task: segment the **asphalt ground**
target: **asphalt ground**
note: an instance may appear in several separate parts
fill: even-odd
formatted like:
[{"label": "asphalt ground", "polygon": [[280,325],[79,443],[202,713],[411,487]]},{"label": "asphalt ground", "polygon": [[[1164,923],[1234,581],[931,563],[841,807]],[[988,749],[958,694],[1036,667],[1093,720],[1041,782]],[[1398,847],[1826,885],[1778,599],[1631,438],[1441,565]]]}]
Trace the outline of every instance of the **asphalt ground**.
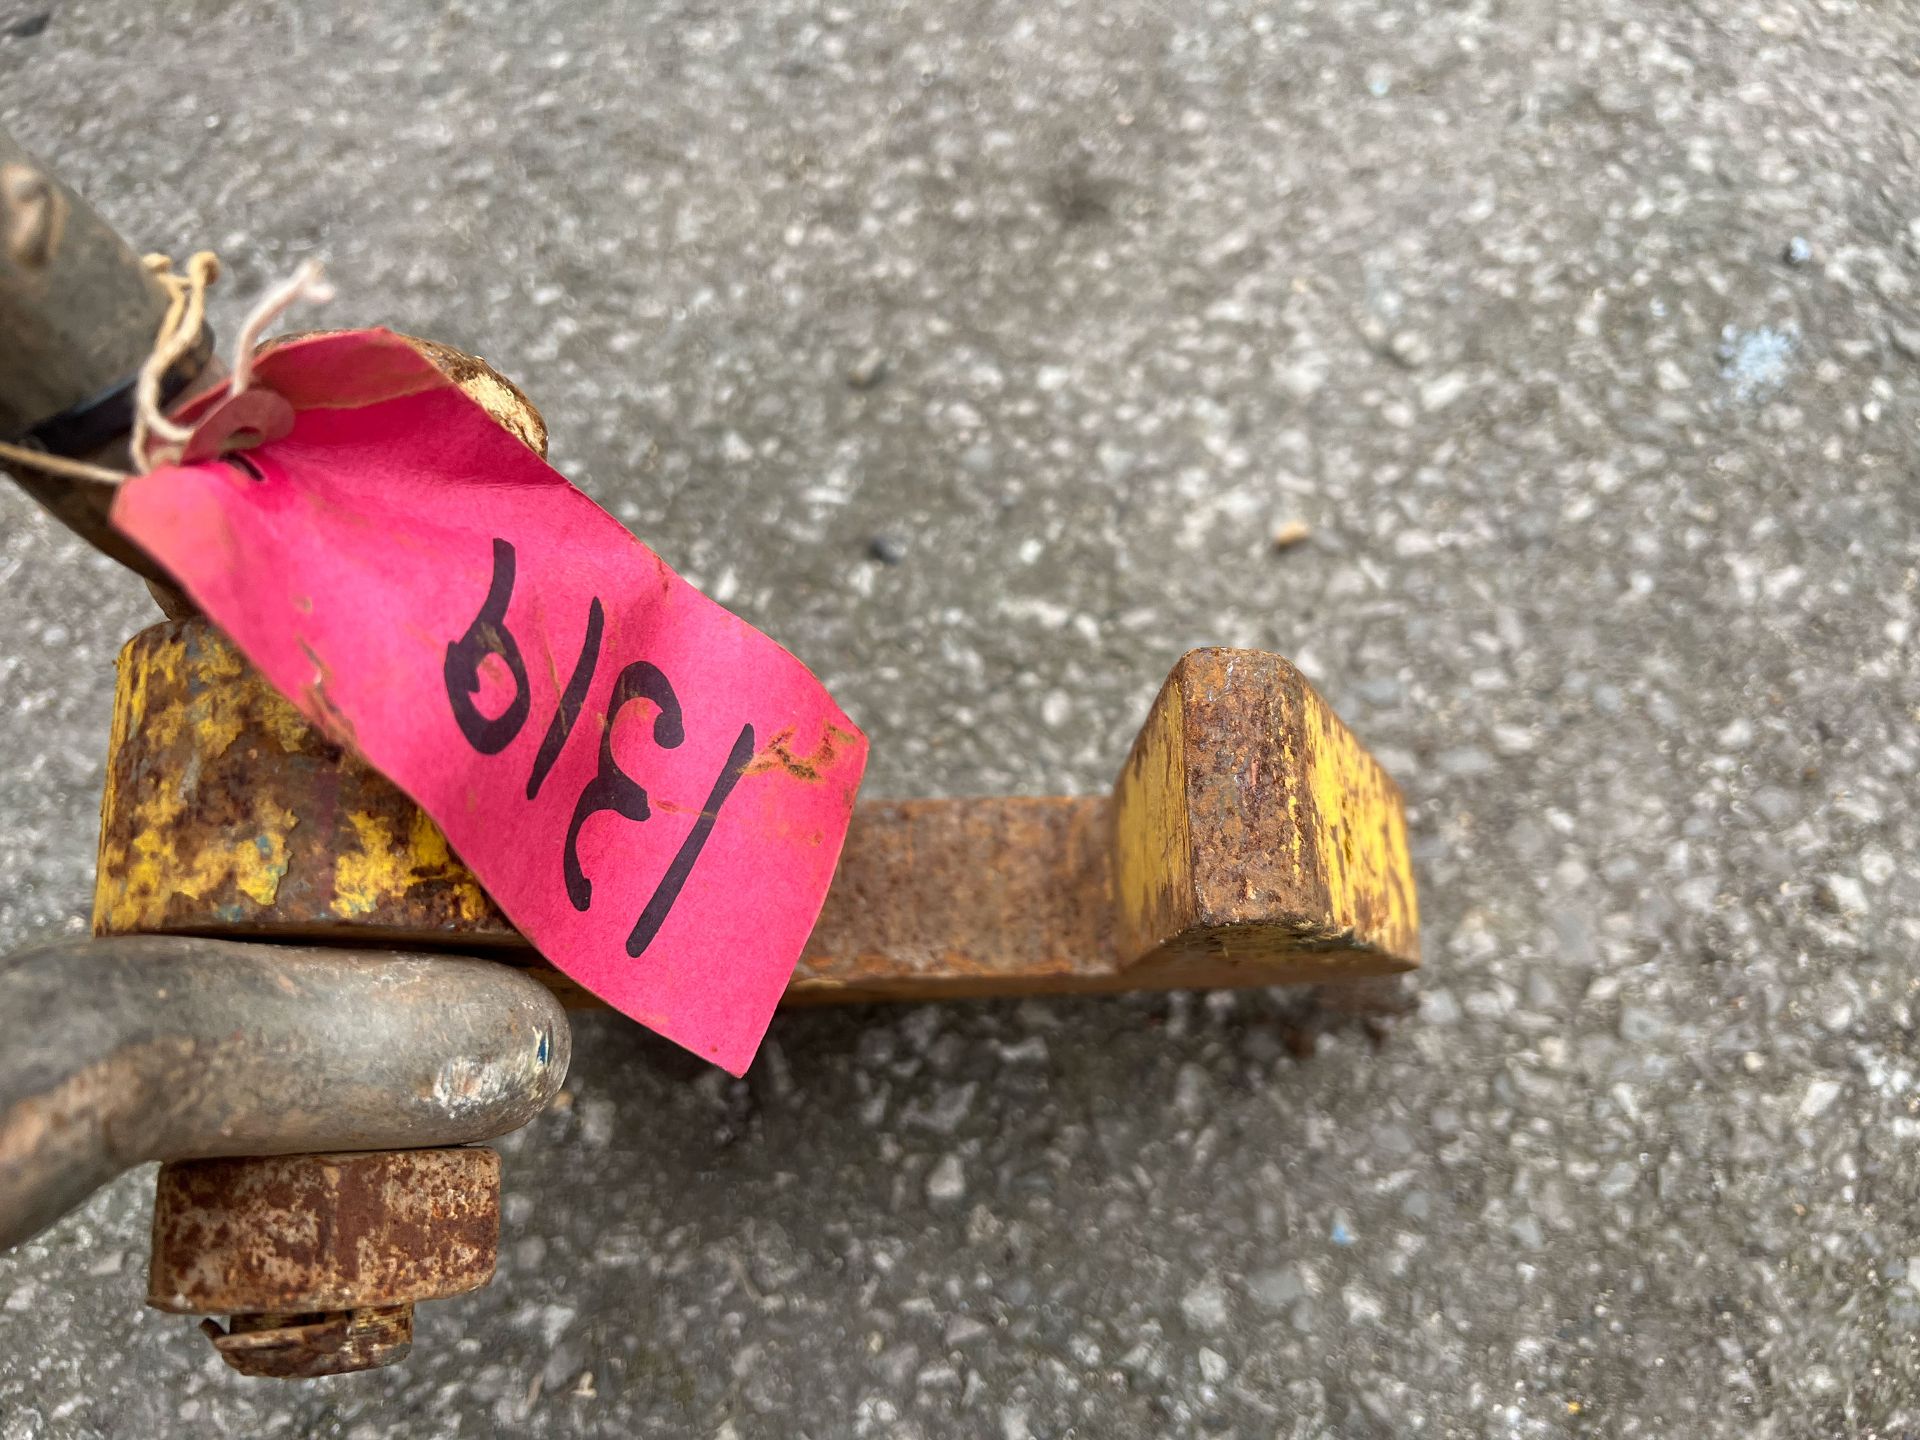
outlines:
[{"label": "asphalt ground", "polygon": [[[508,1142],[505,1254],[489,1289],[422,1310],[419,1350],[404,1368],[298,1386],[233,1377],[185,1321],[141,1309],[150,1176],[136,1173],[0,1264],[0,1440],[93,1435],[1232,1436],[1900,1437],[1920,1434],[1920,1062],[1916,1061],[1920,520],[1920,13],[1910,4],[1691,3],[903,4],[20,5],[0,5],[0,118],[145,249],[221,251],[220,326],[304,256],[323,256],[340,291],[326,324],[386,324],[478,351],[525,385],[552,425],[554,461],[686,574],[808,660],[873,738],[868,795],[1071,793],[1108,785],[1161,677],[1190,645],[1269,647],[1296,660],[1407,789],[1425,926],[1416,1010],[1381,1039],[1277,993],[848,1009],[787,1014],[739,1084],[611,1017],[582,1020],[567,1104]],[[0,946],[84,929],[116,648],[154,615],[141,589],[6,492],[0,514]]]}]

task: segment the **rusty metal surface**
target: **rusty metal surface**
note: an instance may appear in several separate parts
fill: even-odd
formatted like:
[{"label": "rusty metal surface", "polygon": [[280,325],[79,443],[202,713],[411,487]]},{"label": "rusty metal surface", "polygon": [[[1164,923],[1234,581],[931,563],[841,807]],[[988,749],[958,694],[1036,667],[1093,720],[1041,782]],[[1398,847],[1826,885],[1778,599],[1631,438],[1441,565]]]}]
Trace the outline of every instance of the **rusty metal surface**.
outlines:
[{"label": "rusty metal surface", "polygon": [[[1154,710],[1111,802],[1106,797],[867,801],[857,807],[838,874],[786,997],[795,1002],[1314,982],[1406,970],[1417,964],[1417,933],[1398,791],[1287,663],[1256,651],[1199,651],[1182,662]],[[154,625],[123,650],[105,794],[94,918],[97,930],[461,945],[534,965],[571,1004],[593,1000],[539,962],[424,814],[395,787],[312,729],[206,621]]]},{"label": "rusty metal surface", "polygon": [[102,813],[94,918],[98,933],[169,932],[309,936],[350,925],[361,944],[384,938],[478,946],[512,944],[513,931],[424,815],[390,783],[322,737],[203,619],[156,624],[133,638],[121,654]]},{"label": "rusty metal surface", "polygon": [[836,878],[787,992],[787,1002],[1008,994],[1070,988],[1098,981],[1114,972],[1107,883],[1109,836],[1105,799],[1093,797],[875,801],[858,804]]},{"label": "rusty metal surface", "polygon": [[548,430],[540,412],[520,388],[482,359],[438,342],[408,335],[400,336],[437,367],[502,426],[544,459],[548,449]]},{"label": "rusty metal surface", "polygon": [[500,1161],[496,1151],[482,1147],[215,1159],[167,1163],[156,1183],[148,1304],[174,1313],[287,1315],[406,1304],[463,1293],[485,1284],[493,1272],[498,1250]]},{"label": "rusty metal surface", "polygon": [[500,1164],[496,1151],[473,1147],[201,1160],[163,1165],[156,1182],[148,1294],[149,1306],[178,1313],[230,1315],[226,1328],[209,1319],[201,1327],[228,1365],[250,1376],[301,1380],[395,1364],[411,1353],[414,1303],[467,1292],[488,1283],[498,1259]]},{"label": "rusty metal surface", "polygon": [[1417,913],[1400,792],[1291,664],[1277,656],[1249,650],[1210,649],[1191,652],[1177,665],[1157,698],[1116,786],[1116,920],[1122,953],[1146,955],[1149,969],[1181,968],[1215,958],[1252,965],[1315,957],[1330,969],[1354,961],[1376,972],[1411,968],[1418,963]]},{"label": "rusty metal surface", "polygon": [[[431,363],[481,407],[499,424],[544,459],[548,448],[548,429],[538,409],[522,390],[483,359],[442,343],[396,331],[397,336]],[[333,330],[320,329],[282,333],[261,344],[261,353],[290,341],[341,332]]]},{"label": "rusty metal surface", "polygon": [[[858,808],[839,872],[785,997],[788,1004],[879,999],[932,999],[1315,982],[1391,973],[1411,968],[1405,957],[1363,944],[1248,947],[1193,943],[1172,952],[1132,946],[1116,935],[1114,870],[1116,805],[1107,796],[866,802]],[[1306,913],[1284,911],[1273,896],[1263,896],[1245,907],[1251,925],[1304,926]]]},{"label": "rusty metal surface", "polygon": [[144,1160],[448,1145],[493,1138],[532,1120],[560,1088],[571,1053],[570,1027],[550,993],[514,969],[481,960],[153,936],[70,942],[0,961],[0,1014],[8,1020],[0,1047],[0,1246],[15,1244],[50,1223],[121,1171]]},{"label": "rusty metal surface", "polygon": [[236,1371],[256,1378],[309,1379],[368,1370],[399,1363],[411,1353],[413,1338],[413,1305],[403,1304],[300,1315],[236,1315],[225,1329],[209,1318],[200,1326],[222,1358]]}]

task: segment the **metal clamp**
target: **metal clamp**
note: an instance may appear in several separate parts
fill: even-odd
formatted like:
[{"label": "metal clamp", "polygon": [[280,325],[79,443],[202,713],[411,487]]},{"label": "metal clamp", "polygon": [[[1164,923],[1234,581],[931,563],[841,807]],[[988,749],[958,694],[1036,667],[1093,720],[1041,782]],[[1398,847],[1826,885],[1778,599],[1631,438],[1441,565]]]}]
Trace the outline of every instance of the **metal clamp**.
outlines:
[{"label": "metal clamp", "polygon": [[454,1145],[490,1139],[528,1123],[560,1088],[571,1053],[565,1014],[545,989],[511,968],[476,959],[241,944],[180,937],[134,937],[57,945],[0,961],[0,1013],[12,1019],[0,1060],[0,1248],[17,1243],[45,1227],[128,1167],[152,1160]]}]

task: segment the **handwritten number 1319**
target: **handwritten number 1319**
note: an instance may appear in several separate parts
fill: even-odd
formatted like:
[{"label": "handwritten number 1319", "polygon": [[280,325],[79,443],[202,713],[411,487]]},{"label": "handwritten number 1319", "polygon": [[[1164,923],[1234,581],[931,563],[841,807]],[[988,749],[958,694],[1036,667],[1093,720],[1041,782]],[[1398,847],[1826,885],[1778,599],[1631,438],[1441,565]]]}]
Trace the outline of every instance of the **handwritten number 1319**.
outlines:
[{"label": "handwritten number 1319", "polygon": [[[529,717],[531,701],[525,662],[505,620],[517,572],[514,547],[503,539],[494,539],[492,581],[480,612],[461,638],[447,647],[443,673],[453,716],[466,740],[482,755],[496,755],[516,739]],[[607,809],[637,823],[648,820],[652,811],[646,790],[618,767],[611,748],[615,721],[627,703],[645,698],[654,705],[653,739],[663,750],[679,747],[685,736],[680,703],[665,673],[646,660],[627,664],[616,677],[601,731],[597,773],[580,790],[568,830],[563,857],[563,873],[569,900],[580,913],[590,908],[593,888],[577,854],[580,830],[591,816]],[[742,729],[694,824],[648,900],[627,940],[626,952],[637,959],[653,940],[682,889],[713,828],[717,814],[754,754],[754,730],[748,723]],[[536,755],[527,781],[526,798],[535,799],[561,752],[583,707],[598,661],[604,622],[601,602],[591,601],[581,652]],[[512,675],[514,698],[498,716],[488,717],[476,706],[481,664],[496,655]]]}]

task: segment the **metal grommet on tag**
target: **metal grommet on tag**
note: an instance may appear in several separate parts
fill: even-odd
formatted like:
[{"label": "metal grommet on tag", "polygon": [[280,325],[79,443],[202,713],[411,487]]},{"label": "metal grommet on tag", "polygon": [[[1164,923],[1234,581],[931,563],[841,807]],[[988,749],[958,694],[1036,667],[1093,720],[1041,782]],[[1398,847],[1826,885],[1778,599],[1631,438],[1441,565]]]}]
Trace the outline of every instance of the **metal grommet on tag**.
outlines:
[{"label": "metal grommet on tag", "polygon": [[181,452],[179,463],[190,464],[219,458],[227,454],[283,438],[292,431],[296,414],[288,401],[272,390],[251,388],[221,399],[195,425]]}]

